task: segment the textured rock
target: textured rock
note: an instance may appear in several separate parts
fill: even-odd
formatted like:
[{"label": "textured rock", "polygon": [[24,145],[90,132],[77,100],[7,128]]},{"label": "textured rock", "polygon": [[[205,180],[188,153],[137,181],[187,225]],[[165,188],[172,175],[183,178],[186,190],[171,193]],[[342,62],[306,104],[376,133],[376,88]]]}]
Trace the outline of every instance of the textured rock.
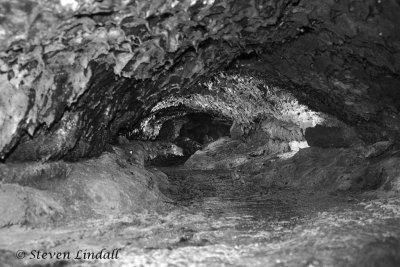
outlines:
[{"label": "textured rock", "polygon": [[230,129],[230,135],[232,139],[237,140],[241,140],[246,134],[246,129],[248,133],[248,131],[246,128],[246,126],[235,121],[232,125]]},{"label": "textured rock", "polygon": [[188,91],[182,96],[172,96],[158,103],[151,110],[149,115],[142,119],[139,129],[135,128],[133,137],[138,137],[148,139],[154,139],[158,134],[160,128],[164,121],[175,116],[178,117],[190,112],[195,113],[208,113],[216,117],[224,118],[234,122],[239,127],[245,126],[242,130],[246,136],[253,127],[256,121],[271,120],[275,119],[280,121],[287,122],[288,125],[296,125],[302,129],[321,123],[334,124],[338,123],[335,119],[322,113],[311,110],[306,106],[299,103],[297,99],[282,85],[271,80],[269,76],[261,75],[257,75],[257,73],[245,73],[234,71],[228,72],[219,72],[211,78],[201,80],[191,89],[194,91]]},{"label": "textured rock", "polygon": [[[179,93],[197,98],[208,98],[195,85],[202,77],[211,75],[240,55],[252,52],[255,58],[244,57],[230,65],[243,72],[255,71],[292,93],[301,102],[315,110],[327,113],[355,126],[364,140],[370,143],[387,139],[397,140],[400,127],[398,106],[400,97],[397,89],[400,83],[397,74],[399,70],[399,2],[394,0],[382,1],[369,0],[363,3],[355,1],[295,1],[285,0],[264,3],[232,0],[218,1],[101,1],[78,0],[70,1],[3,1],[0,6],[3,15],[0,33],[0,94],[0,156],[15,161],[37,159],[74,159],[100,154],[123,126],[130,129],[151,112],[152,108],[166,99]],[[223,109],[226,113],[232,105],[226,105]],[[25,158],[26,151],[35,151]]]},{"label": "textured rock", "polygon": [[[324,149],[315,147],[302,149],[290,159],[281,159],[274,155],[256,155],[248,157],[242,152],[254,148],[237,140],[225,139],[208,145],[208,161],[198,162],[217,169],[199,170],[171,167],[162,169],[166,174],[152,168],[145,169],[129,160],[130,149],[128,140],[121,148],[113,147],[114,153],[107,152],[98,158],[75,163],[62,163],[68,166],[67,176],[59,180],[53,179],[23,187],[16,184],[0,184],[0,260],[4,266],[19,266],[23,261],[15,258],[15,251],[21,249],[28,252],[38,248],[55,251],[69,251],[73,254],[82,247],[95,251],[111,247],[122,248],[119,260],[103,260],[67,261],[71,266],[112,266],[150,264],[156,266],[160,263],[192,265],[205,264],[215,266],[236,264],[242,266],[282,266],[282,262],[288,265],[361,266],[371,263],[382,263],[386,266],[398,266],[400,196],[400,158],[395,147],[390,147],[371,157],[366,152],[385,145],[380,143],[365,147]],[[43,169],[45,174],[54,163],[38,163],[26,173]],[[52,259],[41,261],[26,259],[26,264],[65,264]],[[29,164],[6,164],[15,174]],[[167,205],[166,201],[173,201],[174,205]],[[2,204],[13,202],[11,207]],[[245,160],[239,159],[240,152]],[[239,154],[232,156],[232,151]]]},{"label": "textured rock", "polygon": [[[0,222],[0,227],[3,227],[17,224],[21,224],[25,223],[25,211],[27,208],[27,204],[23,198],[26,196],[22,190],[22,188],[16,185],[10,185],[6,186],[2,185],[1,187],[0,202],[2,204],[0,207],[0,211],[2,215]],[[11,207],[7,203],[14,203]]]},{"label": "textured rock", "polygon": [[271,139],[277,139],[285,141],[301,141],[304,139],[302,130],[304,130],[298,125],[294,124],[280,121],[274,118],[268,118],[261,123],[261,128],[263,132],[266,132]]},{"label": "textured rock", "polygon": [[23,185],[33,185],[38,186],[41,182],[45,181],[50,182],[53,180],[61,180],[65,178],[70,170],[68,166],[65,162],[59,161],[57,162],[44,163],[36,162],[31,162],[11,164],[0,164],[0,181],[6,183],[17,183]]},{"label": "textured rock", "polygon": [[[185,207],[177,206],[168,212],[160,214],[152,212],[98,220],[86,220],[77,224],[71,224],[48,228],[14,227],[4,227],[0,229],[0,259],[3,266],[40,265],[64,265],[92,267],[97,266],[138,266],[142,265],[159,266],[161,261],[167,265],[254,266],[264,266],[279,267],[283,265],[294,266],[314,265],[319,266],[362,266],[367,258],[369,263],[392,263],[398,265],[398,253],[400,202],[398,197],[370,199],[363,194],[327,194],[321,190],[313,194],[308,190],[281,188],[267,188],[253,184],[251,179],[235,179],[226,171],[217,172],[170,169],[168,175],[176,187],[174,199]],[[85,248],[89,251],[99,251],[104,248],[122,248],[117,260],[59,261],[55,259],[37,260],[24,260],[16,259],[15,252],[20,249],[29,252],[38,248],[56,251],[70,251],[73,256],[78,249]]]},{"label": "textured rock", "polygon": [[241,143],[240,141],[230,140],[230,138],[222,138],[218,140],[209,144],[202,150],[200,150],[193,154],[184,164],[185,168],[190,169],[229,169],[234,168],[248,161],[248,157],[244,154],[234,153],[234,152],[238,147]]},{"label": "textured rock", "polygon": [[373,158],[379,156],[383,154],[393,147],[394,144],[392,142],[388,141],[380,141],[382,142],[378,142],[372,145],[367,147],[365,151],[365,157],[368,158]]},{"label": "textured rock", "polygon": [[268,137],[261,142],[259,139],[250,139],[245,142],[228,138],[221,138],[218,140],[209,144],[203,149],[196,152],[185,162],[184,166],[188,169],[201,169],[205,170],[210,169],[233,169],[244,164],[245,163],[250,161],[252,157],[255,157],[265,155],[272,155],[281,154],[290,151],[290,146],[288,142],[283,142],[279,140],[268,139]]},{"label": "textured rock", "polygon": [[373,146],[358,148],[360,147],[344,148],[326,148],[312,147],[300,149],[297,153],[287,158],[280,159],[266,155],[259,155],[247,161],[237,168],[245,180],[250,179],[254,185],[267,187],[312,188],[331,192],[348,191],[371,191],[380,192],[385,195],[397,195],[399,191],[400,163],[400,158],[389,151],[382,157],[373,159],[367,157],[365,151],[371,150]]},{"label": "textured rock", "polygon": [[[141,113],[156,103],[162,95],[169,93],[177,84],[186,87],[198,76],[208,70],[223,66],[242,50],[243,40],[252,38],[239,38],[240,32],[254,27],[235,27],[235,24],[226,24],[227,28],[223,29],[216,25],[222,25],[227,15],[237,21],[245,16],[241,9],[246,8],[257,17],[259,13],[250,5],[239,6],[235,3],[230,4],[207,2],[205,4],[188,1],[176,3],[172,1],[131,1],[116,3],[106,1],[104,5],[96,2],[82,0],[73,5],[64,6],[63,2],[31,1],[29,5],[21,5],[16,1],[2,4],[12,29],[4,28],[2,36],[2,47],[5,52],[1,57],[2,83],[3,102],[8,103],[13,99],[19,99],[18,110],[13,111],[19,117],[2,116],[1,124],[8,127],[2,127],[0,148],[3,158],[26,128],[32,136],[38,127],[44,123],[47,130],[63,116],[66,108],[77,102],[78,98],[83,95],[78,104],[72,108],[72,112],[78,115],[83,128],[77,127],[77,131],[82,130],[78,136],[85,136],[77,146],[78,154],[98,153],[100,151],[82,151],[86,145],[93,146],[97,143],[104,144],[110,133],[105,126],[123,116],[119,109],[136,113]],[[270,14],[262,14],[272,20],[254,26],[271,25],[284,10],[280,7]],[[151,77],[146,83],[136,82],[123,78],[116,82],[118,76],[145,80]],[[98,137],[91,134],[94,127],[105,136]],[[10,114],[10,107],[3,103],[2,108],[4,114]],[[13,17],[30,18],[24,23],[17,22]],[[16,39],[8,36],[19,35],[19,44],[9,43]],[[55,9],[51,16],[46,17],[44,11]],[[95,107],[94,111],[78,108],[84,106]],[[229,48],[223,53],[216,53],[222,48]],[[153,94],[151,88],[157,88],[158,94]],[[40,157],[52,157],[53,152]],[[107,94],[111,96],[106,100],[102,97]],[[198,53],[193,53],[192,48],[197,49]],[[126,90],[136,86],[136,90]]]},{"label": "textured rock", "polygon": [[169,200],[161,191],[166,191],[168,183],[165,174],[155,170],[148,170],[136,164],[118,148],[114,148],[116,153],[105,152],[101,157],[77,163],[59,163],[33,164],[23,163],[0,167],[3,180],[0,184],[0,211],[2,215],[0,221],[0,227],[16,225],[43,226],[47,225],[62,224],[88,219],[117,217],[134,212],[142,212],[148,210],[158,210],[165,206]]},{"label": "textured rock", "polygon": [[165,141],[170,141],[170,142],[174,141],[179,137],[181,129],[184,124],[188,122],[188,119],[184,118],[180,119],[172,120],[167,121],[163,124],[158,136],[157,135],[157,139]]},{"label": "textured rock", "polygon": [[162,159],[177,158],[184,156],[182,148],[170,142],[156,141],[151,142],[135,141],[131,141],[125,140],[124,142],[120,142],[118,146],[120,150],[115,151],[122,157],[126,157],[129,162],[136,164],[139,166],[144,166],[156,160]]},{"label": "textured rock", "polygon": [[[221,0],[53,0],[0,0],[0,183],[0,263],[12,266],[41,263],[16,261],[14,254],[18,249],[46,248],[65,250],[79,247],[124,246],[124,257],[114,265],[169,265],[308,266],[399,265],[400,163],[399,149],[400,135],[400,2],[396,0],[277,0],[273,1]],[[194,113],[207,114],[233,124],[230,137],[207,143],[222,135],[217,132],[209,138],[207,126],[189,119],[186,129],[179,119]],[[158,160],[185,156],[200,148],[203,143],[205,148],[193,154],[183,168],[169,168],[169,177],[147,165]],[[67,228],[47,230],[20,226],[54,226],[55,222]],[[164,216],[155,213],[171,208],[170,201],[174,201],[174,210]],[[112,266],[110,262],[89,262],[89,266]],[[103,225],[110,217],[114,224]],[[186,136],[179,136],[182,129],[187,130]],[[69,225],[73,220],[83,226]]]}]

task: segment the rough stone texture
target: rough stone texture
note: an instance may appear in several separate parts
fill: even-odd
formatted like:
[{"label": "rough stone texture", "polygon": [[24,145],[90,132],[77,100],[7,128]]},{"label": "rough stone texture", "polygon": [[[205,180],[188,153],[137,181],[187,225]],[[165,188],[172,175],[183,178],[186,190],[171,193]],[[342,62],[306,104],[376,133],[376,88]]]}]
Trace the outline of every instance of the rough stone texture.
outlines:
[{"label": "rough stone texture", "polygon": [[[302,102],[312,108],[335,116],[347,123],[355,126],[366,142],[373,143],[380,140],[398,140],[400,127],[398,106],[400,101],[398,74],[400,69],[399,20],[399,2],[394,0],[380,1],[324,0],[236,1],[169,1],[93,1],[89,0],[51,1],[42,0],[10,1],[2,0],[0,6],[2,11],[0,35],[0,79],[1,83],[0,122],[0,154],[3,159],[10,154],[10,160],[53,159],[73,159],[100,154],[108,141],[113,139],[122,126],[134,125],[151,112],[151,108],[168,96],[180,93],[189,94],[200,77],[213,74],[215,70],[228,65],[235,58],[245,52],[260,55],[254,59],[242,58],[232,66],[259,72],[263,75],[270,75],[272,81],[282,84]],[[31,155],[23,156],[25,151],[33,151]]]},{"label": "rough stone texture", "polygon": [[395,145],[391,142],[387,141],[380,141],[382,142],[378,142],[370,146],[365,150],[364,155],[367,158],[371,158],[379,156],[383,154],[391,148],[395,147],[393,146]]},{"label": "rough stone texture", "polygon": [[387,151],[384,157],[381,155],[366,158],[365,151],[373,148],[369,147],[337,148],[325,149],[314,147],[299,149],[299,152],[287,159],[283,160],[277,160],[277,158],[265,157],[259,157],[247,162],[238,168],[243,175],[252,179],[253,183],[267,188],[272,186],[301,188],[302,187],[309,188],[311,187],[317,190],[327,190],[332,192],[343,191],[368,191],[377,190],[383,192],[389,192],[394,195],[398,195],[399,178],[400,170],[398,166],[400,159],[397,154]]},{"label": "rough stone texture", "polygon": [[[263,155],[254,155],[246,162],[232,169],[195,170],[173,167],[162,168],[163,173],[151,168],[146,169],[130,162],[123,149],[114,148],[115,153],[106,152],[101,157],[77,163],[67,163],[72,170],[66,179],[55,181],[44,190],[12,184],[1,184],[0,201],[16,203],[11,209],[4,209],[5,205],[0,205],[0,263],[5,266],[45,266],[49,265],[90,266],[158,266],[162,265],[207,266],[312,266],[366,266],[370,263],[382,263],[386,266],[398,266],[400,199],[400,160],[398,147],[381,143],[366,147],[336,148],[325,149],[312,147],[301,150],[291,158],[285,159]],[[33,260],[28,258],[17,260],[14,252],[18,250],[69,251],[73,255],[80,249],[98,251],[103,248],[122,248],[118,260],[59,260],[55,259]],[[225,154],[227,147],[213,145],[216,156]],[[164,186],[161,191],[166,195],[160,194],[157,187]],[[174,202],[167,205],[164,201]],[[374,154],[369,151],[381,151]]]},{"label": "rough stone texture", "polygon": [[[304,140],[302,125],[308,130],[307,123],[312,123],[312,120],[307,121],[297,117],[293,116],[295,121],[290,120],[291,116],[287,116],[286,121],[280,120],[272,116],[265,117],[260,121],[246,124],[235,122],[233,123],[230,130],[230,138],[225,137],[209,144],[202,150],[198,151],[185,162],[185,167],[191,169],[228,169],[237,167],[251,160],[252,157],[264,156],[269,157],[275,157],[290,152],[294,154],[301,148],[308,147]],[[338,138],[346,138],[346,136],[338,136]]]},{"label": "rough stone texture", "polygon": [[55,162],[45,163],[36,162],[16,163],[4,164],[0,164],[0,181],[6,183],[17,183],[23,185],[30,185],[39,183],[43,181],[48,181],[60,179],[64,179],[67,175],[70,170],[68,164],[62,161]]},{"label": "rough stone texture", "polygon": [[232,141],[228,138],[222,138],[218,140],[209,144],[202,150],[196,151],[184,164],[185,168],[190,169],[201,169],[205,170],[212,169],[229,169],[234,168],[242,164],[247,161],[249,156],[245,154],[233,153],[238,149],[238,145],[243,144],[239,141]]},{"label": "rough stone texture", "polygon": [[1,164],[0,169],[2,181],[0,185],[0,211],[2,215],[0,221],[0,228],[16,225],[25,225],[31,227],[40,227],[57,224],[61,225],[81,220],[117,217],[134,212],[143,212],[147,210],[162,210],[170,200],[160,192],[165,190],[168,184],[165,174],[155,170],[148,170],[135,163],[122,151],[115,147],[115,153],[106,152],[98,158],[78,163],[58,163],[34,164],[18,163],[10,165]]},{"label": "rough stone texture", "polygon": [[269,139],[265,134],[262,134],[266,136],[260,143],[260,139],[255,139],[245,142],[228,138],[222,138],[209,144],[203,149],[196,152],[185,162],[184,166],[188,169],[200,169],[204,170],[221,169],[230,169],[235,168],[245,163],[250,161],[252,157],[264,155],[274,155],[284,153],[290,151],[290,147],[289,143],[278,140]]},{"label": "rough stone texture", "polygon": [[262,131],[259,132],[264,132],[268,134],[269,138],[273,139],[277,139],[285,141],[301,141],[304,139],[303,128],[295,124],[280,121],[273,117],[272,118],[268,118],[262,121],[260,127]]},{"label": "rough stone texture", "polygon": [[[400,152],[398,143],[400,134],[400,2],[396,0],[278,0],[274,1],[220,0],[102,0],[0,0],[0,157],[4,162],[0,166],[0,264],[8,266],[46,264],[50,262],[17,261],[14,254],[17,249],[70,250],[81,248],[124,247],[122,260],[117,262],[69,262],[77,266],[165,265],[244,266],[358,266],[378,263],[397,266],[400,235]],[[183,150],[172,143],[127,141],[123,138],[156,139],[164,122],[198,112],[216,115],[232,123],[231,134],[233,139],[224,138],[195,153],[186,163],[186,167],[161,168],[165,173],[145,165],[158,157],[181,156]],[[195,148],[183,137],[179,142],[184,149]],[[305,147],[303,136],[317,147]],[[166,139],[176,138],[177,125],[173,131]],[[347,124],[356,132],[349,136]],[[66,162],[81,159],[79,163]]]},{"label": "rough stone texture", "polygon": [[[377,190],[383,192],[390,192],[396,195],[399,191],[400,176],[398,147],[386,142],[381,142],[367,146],[359,144],[344,148],[341,144],[340,148],[331,147],[303,147],[300,142],[294,141],[290,144],[281,140],[268,139],[262,143],[257,138],[246,142],[225,138],[212,143],[202,150],[198,151],[186,161],[185,168],[189,170],[233,170],[233,176],[252,183],[255,187],[259,186],[267,188],[278,187],[305,188],[313,188],[317,190],[327,190],[331,192],[344,191],[366,191]],[[297,146],[292,143],[296,142]]]},{"label": "rough stone texture", "polygon": [[29,187],[25,187],[15,184],[1,184],[0,203],[0,211],[2,215],[0,222],[0,228],[5,227],[9,227],[17,225],[20,226],[38,226],[45,227],[65,220],[66,215],[69,211],[66,210],[69,208],[64,206],[65,203],[61,200],[60,196],[52,192],[44,191]]},{"label": "rough stone texture", "polygon": [[268,118],[274,118],[297,126],[302,129],[312,126],[314,126],[318,123],[330,125],[337,125],[339,122],[333,118],[322,113],[310,110],[307,106],[300,104],[296,98],[281,85],[273,82],[269,80],[269,76],[260,76],[255,73],[248,74],[235,71],[228,72],[220,72],[209,78],[200,80],[191,90],[182,95],[173,95],[162,101],[152,108],[149,115],[143,118],[140,123],[140,127],[134,128],[131,133],[126,133],[127,137],[131,136],[135,138],[153,139],[158,135],[162,124],[167,120],[172,118],[181,116],[189,112],[193,113],[206,112],[211,115],[229,120],[245,126],[245,128],[252,128],[255,121],[259,121]]},{"label": "rough stone texture", "polygon": [[182,148],[173,143],[169,142],[161,141],[146,142],[140,141],[129,141],[123,138],[120,138],[120,144],[117,146],[121,149],[118,153],[124,153],[120,155],[123,157],[127,157],[128,161],[142,167],[150,163],[155,160],[160,159],[166,159],[171,158],[180,157],[184,156]]},{"label": "rough stone texture", "polygon": [[[263,71],[271,71],[298,85],[297,96],[316,109],[335,115],[347,123],[357,125],[368,142],[390,137],[396,139],[398,138],[390,133],[399,128],[398,112],[399,100],[398,88],[399,50],[398,33],[400,29],[398,22],[399,2],[393,1],[322,1],[319,6],[312,10],[308,9],[315,2],[311,1],[300,1],[296,16],[303,18],[304,26],[297,28],[300,34],[295,37],[295,41],[291,40],[286,40],[275,46],[256,60],[245,60],[237,64],[245,68]],[[386,129],[380,132],[377,128]]]},{"label": "rough stone texture", "polygon": [[165,141],[169,141],[171,142],[176,140],[179,136],[181,129],[184,124],[188,122],[188,119],[183,117],[184,118],[174,120],[174,119],[167,121],[163,124],[158,136],[157,135],[157,139]]}]

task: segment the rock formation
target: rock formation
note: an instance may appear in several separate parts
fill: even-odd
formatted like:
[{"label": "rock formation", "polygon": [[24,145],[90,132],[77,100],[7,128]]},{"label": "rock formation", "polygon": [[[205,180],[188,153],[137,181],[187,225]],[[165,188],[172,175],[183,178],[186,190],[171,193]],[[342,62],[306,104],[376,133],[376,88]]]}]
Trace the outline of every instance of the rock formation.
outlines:
[{"label": "rock formation", "polygon": [[[330,114],[349,124],[356,126],[360,135],[369,143],[385,139],[397,139],[399,128],[398,117],[399,96],[398,92],[399,52],[399,5],[397,1],[288,1],[172,1],[168,0],[140,1],[96,1],[92,0],[28,1],[13,0],[1,2],[2,18],[0,41],[1,88],[0,149],[3,160],[18,161],[30,160],[69,159],[99,155],[109,141],[115,138],[121,128],[132,128],[168,97],[173,99],[178,95],[193,99],[197,106],[211,105],[224,86],[219,84],[215,71],[230,65],[245,73],[221,82],[240,83],[240,79],[247,79],[247,72],[255,72],[265,80],[261,93],[268,97],[268,88],[279,86],[292,94],[302,103],[315,110]],[[222,101],[233,101],[228,93]],[[249,96],[260,97],[249,91]]]},{"label": "rock formation", "polygon": [[[398,266],[400,197],[400,90],[400,2],[395,0],[47,0],[0,0],[0,262],[10,266],[42,264],[156,266],[161,262],[172,265],[227,266],[382,266]],[[84,249],[92,246],[121,246],[123,258],[118,262],[54,260],[34,261],[15,259],[15,251]]]}]

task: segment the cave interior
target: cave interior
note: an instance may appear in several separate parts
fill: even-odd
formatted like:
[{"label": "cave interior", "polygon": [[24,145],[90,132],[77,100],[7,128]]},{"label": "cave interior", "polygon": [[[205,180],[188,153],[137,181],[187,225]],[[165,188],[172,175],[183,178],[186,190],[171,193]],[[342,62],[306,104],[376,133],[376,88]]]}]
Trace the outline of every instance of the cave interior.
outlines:
[{"label": "cave interior", "polygon": [[124,0],[0,0],[0,266],[335,266],[396,267],[400,265],[400,0]]}]

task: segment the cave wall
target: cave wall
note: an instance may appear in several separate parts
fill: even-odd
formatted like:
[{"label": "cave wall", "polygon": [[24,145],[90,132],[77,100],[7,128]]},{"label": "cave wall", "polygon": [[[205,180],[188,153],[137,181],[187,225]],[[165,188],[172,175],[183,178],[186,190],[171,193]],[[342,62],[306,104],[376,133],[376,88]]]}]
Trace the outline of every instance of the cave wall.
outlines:
[{"label": "cave wall", "polygon": [[[0,5],[2,23],[0,28],[0,158],[10,160],[73,159],[98,155],[123,126],[136,123],[151,113],[151,109],[168,96],[194,92],[196,83],[204,76],[212,76],[216,70],[232,65],[270,75],[272,79],[282,84],[303,103],[318,111],[323,111],[357,127],[370,142],[382,139],[397,139],[400,128],[398,121],[400,52],[399,2],[394,0],[380,1],[322,0],[241,1],[233,0],[182,1],[162,0],[115,1],[73,0],[48,1],[44,0],[9,1],[1,0]],[[253,59],[234,61],[239,55],[252,52],[258,56]]]}]

